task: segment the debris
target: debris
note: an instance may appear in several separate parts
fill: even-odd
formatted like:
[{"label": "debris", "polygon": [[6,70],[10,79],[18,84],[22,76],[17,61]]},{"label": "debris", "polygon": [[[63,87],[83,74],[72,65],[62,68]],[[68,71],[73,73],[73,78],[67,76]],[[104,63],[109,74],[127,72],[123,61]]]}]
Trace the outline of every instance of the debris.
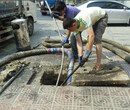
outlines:
[{"label": "debris", "polygon": [[12,83],[23,70],[23,67],[21,67],[17,73],[4,85],[0,91],[0,96],[4,90]]},{"label": "debris", "polygon": [[5,82],[9,80],[9,79],[15,75],[16,75],[16,74],[21,68],[22,67],[26,66],[27,65],[29,64],[27,62],[23,62],[19,60],[15,60],[15,61],[10,62],[12,63],[6,64],[8,65],[4,67],[6,68],[2,71],[1,70],[0,77],[0,85],[3,85],[4,83]]}]

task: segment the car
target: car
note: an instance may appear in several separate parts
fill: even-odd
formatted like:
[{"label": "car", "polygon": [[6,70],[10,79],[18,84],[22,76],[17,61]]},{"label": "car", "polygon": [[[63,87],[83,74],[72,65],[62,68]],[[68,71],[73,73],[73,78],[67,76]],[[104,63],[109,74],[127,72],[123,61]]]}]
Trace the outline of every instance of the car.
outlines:
[{"label": "car", "polygon": [[[40,11],[42,15],[47,15],[45,14],[49,13],[49,10],[45,2],[45,0],[39,0],[40,6]],[[53,10],[56,2],[56,0],[46,0],[51,10]]]},{"label": "car", "polygon": [[84,8],[95,7],[100,7],[106,11],[108,15],[108,24],[129,24],[130,26],[130,7],[127,6],[119,2],[115,1],[107,0],[108,1],[104,0],[95,0],[97,1],[92,0],[90,1],[89,1],[86,3],[77,7],[78,8],[81,10],[86,9]]}]

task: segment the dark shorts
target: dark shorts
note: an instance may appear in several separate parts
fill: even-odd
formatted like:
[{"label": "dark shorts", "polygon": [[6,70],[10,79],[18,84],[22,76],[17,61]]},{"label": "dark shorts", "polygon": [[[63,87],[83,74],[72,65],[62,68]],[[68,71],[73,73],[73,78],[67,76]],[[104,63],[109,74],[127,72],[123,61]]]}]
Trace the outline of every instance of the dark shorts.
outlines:
[{"label": "dark shorts", "polygon": [[93,29],[95,34],[95,37],[94,44],[101,44],[102,40],[102,37],[106,27],[107,27],[108,16],[106,12],[105,16],[98,21],[93,25]]}]

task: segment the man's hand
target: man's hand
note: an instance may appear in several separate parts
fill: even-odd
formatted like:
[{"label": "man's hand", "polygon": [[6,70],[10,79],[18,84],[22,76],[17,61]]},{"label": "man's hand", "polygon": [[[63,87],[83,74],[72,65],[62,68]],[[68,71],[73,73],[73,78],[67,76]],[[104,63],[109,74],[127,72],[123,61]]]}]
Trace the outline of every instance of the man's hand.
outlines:
[{"label": "man's hand", "polygon": [[52,12],[50,15],[50,16],[58,19],[59,17],[59,15],[55,13]]},{"label": "man's hand", "polygon": [[69,41],[67,37],[64,39],[65,40],[61,42],[61,45],[64,45],[65,43],[69,43]]},{"label": "man's hand", "polygon": [[79,65],[82,67],[88,59],[91,53],[91,51],[90,50],[86,50],[84,56],[79,56]]},{"label": "man's hand", "polygon": [[82,57],[84,56],[79,56],[79,65],[82,67],[83,66],[85,62],[82,61]]}]

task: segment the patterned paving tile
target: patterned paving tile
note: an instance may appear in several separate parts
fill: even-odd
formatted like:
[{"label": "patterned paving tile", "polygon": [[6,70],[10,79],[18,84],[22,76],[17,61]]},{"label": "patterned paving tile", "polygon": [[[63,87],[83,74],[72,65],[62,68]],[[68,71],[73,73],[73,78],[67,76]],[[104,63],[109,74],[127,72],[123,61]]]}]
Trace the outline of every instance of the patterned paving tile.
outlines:
[{"label": "patterned paving tile", "polygon": [[0,110],[9,110],[9,109],[11,106],[11,104],[7,103],[0,103]]},{"label": "patterned paving tile", "polygon": [[9,93],[11,92],[12,93],[17,93],[21,92],[24,87],[25,86],[19,86],[21,87],[11,85],[11,87],[10,85],[6,91],[4,92]]},{"label": "patterned paving tile", "polygon": [[110,108],[102,107],[104,108],[100,107],[99,108],[95,107],[97,108],[93,108],[93,110],[116,110],[114,108]]},{"label": "patterned paving tile", "polygon": [[9,109],[12,110],[30,110],[31,106],[31,105],[27,103],[28,104],[24,104],[16,103]]},{"label": "patterned paving tile", "polygon": [[5,103],[6,105],[6,103],[10,104],[14,102],[18,95],[18,93],[3,93],[0,97],[0,103]]},{"label": "patterned paving tile", "polygon": [[100,96],[102,95],[96,95],[98,96],[93,96],[93,105],[95,108],[98,107],[96,108],[101,107],[103,108],[104,107],[108,108],[112,107],[112,103],[110,97]]},{"label": "patterned paving tile", "polygon": [[118,107],[123,109],[124,108],[130,108],[130,98],[126,96],[122,96],[114,97],[112,95],[111,99],[112,97],[112,102],[114,106],[114,107]]},{"label": "patterned paving tile", "polygon": [[44,93],[51,94],[55,92],[56,88],[52,86],[51,87],[50,85],[48,90],[48,86],[40,86],[38,93],[40,94]]},{"label": "patterned paving tile", "polygon": [[73,104],[74,108],[76,106],[80,106],[83,107],[81,106],[87,107],[91,107],[92,105],[92,101],[91,96],[77,96],[75,95],[73,100]]},{"label": "patterned paving tile", "polygon": [[128,95],[128,92],[129,90],[130,92],[130,88],[128,88],[128,91],[126,91],[124,91],[125,87],[112,87],[107,89],[109,89],[110,96],[111,95],[112,96],[116,96],[120,97],[123,96],[121,97],[125,96],[129,97],[130,95],[129,93]]},{"label": "patterned paving tile", "polygon": [[94,95],[95,96],[96,95],[109,96],[109,92],[107,87],[92,87],[92,92],[91,90],[92,97]]},{"label": "patterned paving tile", "polygon": [[44,105],[48,106],[52,104],[53,99],[54,95],[52,94],[41,94],[43,95],[38,94],[36,98],[34,99],[32,104],[35,105]]},{"label": "patterned paving tile", "polygon": [[[31,108],[31,110],[50,110],[51,107],[50,106],[42,105],[33,105]],[[53,108],[53,110],[54,110],[54,109]]]},{"label": "patterned paving tile", "polygon": [[63,87],[47,86],[43,85],[43,86],[36,87],[38,86],[26,86],[19,92],[15,92],[11,93],[7,92],[3,93],[0,97],[0,110],[129,110],[130,106],[130,88],[126,87],[94,87],[90,86],[78,87],[74,87],[68,86],[70,87],[65,86]]},{"label": "patterned paving tile", "polygon": [[37,94],[29,93],[21,93],[18,97],[15,102],[17,104],[18,103],[22,103],[20,104],[25,103],[32,104],[35,99],[36,97],[37,99]]}]

